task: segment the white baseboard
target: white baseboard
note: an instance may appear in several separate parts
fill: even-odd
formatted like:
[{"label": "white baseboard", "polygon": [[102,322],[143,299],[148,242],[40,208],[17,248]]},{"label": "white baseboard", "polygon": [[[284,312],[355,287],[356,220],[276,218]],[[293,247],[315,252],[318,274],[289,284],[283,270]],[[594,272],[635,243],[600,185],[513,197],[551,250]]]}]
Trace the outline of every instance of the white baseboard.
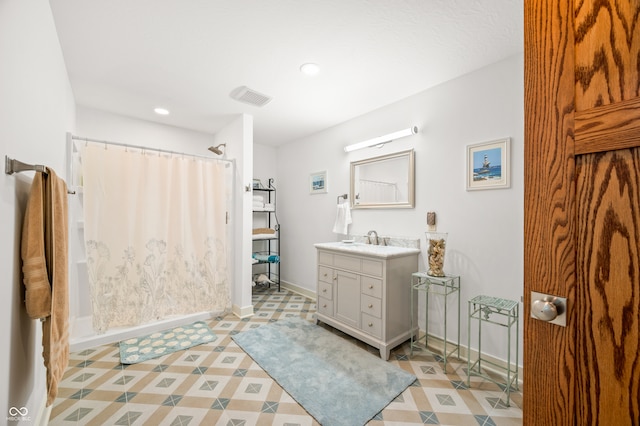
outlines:
[{"label": "white baseboard", "polygon": [[243,307],[238,307],[240,306],[233,304],[232,309],[233,314],[241,319],[246,318],[248,318],[254,315],[253,305],[251,305]]},{"label": "white baseboard", "polygon": [[38,413],[34,423],[32,423],[36,426],[47,426],[49,422],[50,417],[53,406],[53,404],[47,407],[46,404],[46,394],[42,404],[42,405],[38,411]]},{"label": "white baseboard", "polygon": [[281,281],[281,287],[293,292],[314,300],[316,300],[316,292],[296,285],[292,283],[284,281]]},{"label": "white baseboard", "polygon": [[[488,361],[488,362],[482,364],[482,368],[496,374],[504,375],[507,367],[507,363],[505,360],[499,359],[485,353],[484,352],[482,359]],[[441,337],[437,336],[429,335],[429,346],[441,352],[444,352],[444,343]],[[467,361],[469,352],[467,347],[460,344],[460,355],[459,357],[461,361]],[[518,365],[518,381],[519,385],[522,385],[523,371],[523,367]],[[474,362],[478,356],[478,350],[471,350],[472,362]],[[456,343],[449,340],[447,344],[449,352]],[[490,363],[494,364],[505,370],[503,370],[494,368]],[[422,336],[424,331],[420,330]],[[514,369],[513,364],[511,369]]]}]

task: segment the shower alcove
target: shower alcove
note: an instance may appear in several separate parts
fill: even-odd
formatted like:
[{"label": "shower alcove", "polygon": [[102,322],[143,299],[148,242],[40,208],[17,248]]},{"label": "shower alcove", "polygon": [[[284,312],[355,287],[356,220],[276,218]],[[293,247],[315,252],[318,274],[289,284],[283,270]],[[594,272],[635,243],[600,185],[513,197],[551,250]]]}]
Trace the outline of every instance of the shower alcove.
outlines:
[{"label": "shower alcove", "polygon": [[[81,170],[80,144],[86,143],[75,140],[73,135],[67,134],[67,180],[70,189],[75,195],[69,195],[69,317],[70,351],[74,352],[104,344],[114,343],[125,339],[150,333],[200,320],[207,320],[221,313],[204,311],[185,315],[174,315],[131,327],[113,327],[101,333],[95,331],[93,325],[91,297],[85,240],[84,202],[85,195]],[[225,160],[228,164],[226,168],[227,182],[233,182],[234,166],[233,161]],[[232,212],[233,188],[226,188],[225,200],[229,211]],[[227,230],[228,251],[227,256],[227,266],[232,250],[233,242],[230,238],[231,233]]]}]

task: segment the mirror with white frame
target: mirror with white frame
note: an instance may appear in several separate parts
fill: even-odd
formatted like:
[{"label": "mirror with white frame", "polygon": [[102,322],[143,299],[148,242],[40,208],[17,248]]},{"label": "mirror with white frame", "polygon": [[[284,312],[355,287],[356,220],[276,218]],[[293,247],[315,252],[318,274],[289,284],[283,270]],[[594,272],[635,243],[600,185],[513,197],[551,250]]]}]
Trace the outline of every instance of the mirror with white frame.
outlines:
[{"label": "mirror with white frame", "polygon": [[351,208],[413,208],[415,204],[414,149],[399,152],[362,160],[351,162],[350,174]]}]

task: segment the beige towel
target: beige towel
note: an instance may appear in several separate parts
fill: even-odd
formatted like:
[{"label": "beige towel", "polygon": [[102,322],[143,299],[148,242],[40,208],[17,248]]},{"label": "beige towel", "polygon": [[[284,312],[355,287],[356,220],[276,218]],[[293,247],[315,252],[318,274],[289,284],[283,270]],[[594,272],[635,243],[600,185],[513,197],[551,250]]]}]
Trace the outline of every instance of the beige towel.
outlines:
[{"label": "beige towel", "polygon": [[254,228],[252,232],[254,234],[252,235],[265,234],[275,234],[276,231],[274,229],[268,228]]},{"label": "beige towel", "polygon": [[52,169],[47,169],[48,175],[37,172],[34,177],[26,211],[23,228],[21,252],[23,260],[24,283],[26,288],[26,302],[28,315],[33,318],[46,318],[43,324],[43,350],[44,364],[47,370],[47,406],[51,405],[56,397],[59,383],[67,366],[69,350],[68,319],[69,314],[68,291],[68,231],[67,188],[65,182],[57,176]]},{"label": "beige towel", "polygon": [[51,289],[45,255],[45,220],[44,215],[45,193],[42,173],[36,173],[34,176],[28,201],[22,233],[21,254],[23,265],[23,281],[26,288],[26,312],[33,319],[49,317],[51,310]]}]

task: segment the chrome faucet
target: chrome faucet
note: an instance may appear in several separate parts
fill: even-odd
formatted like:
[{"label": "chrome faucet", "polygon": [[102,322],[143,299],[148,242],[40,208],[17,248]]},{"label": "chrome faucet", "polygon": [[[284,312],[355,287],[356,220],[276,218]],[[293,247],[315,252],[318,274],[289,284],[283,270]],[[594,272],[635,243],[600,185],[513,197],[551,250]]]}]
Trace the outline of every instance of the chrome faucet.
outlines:
[{"label": "chrome faucet", "polygon": [[[367,244],[379,245],[378,239],[378,235],[376,231],[374,230],[372,230],[367,233]],[[375,238],[372,242],[371,236],[372,234],[375,235]]]}]

